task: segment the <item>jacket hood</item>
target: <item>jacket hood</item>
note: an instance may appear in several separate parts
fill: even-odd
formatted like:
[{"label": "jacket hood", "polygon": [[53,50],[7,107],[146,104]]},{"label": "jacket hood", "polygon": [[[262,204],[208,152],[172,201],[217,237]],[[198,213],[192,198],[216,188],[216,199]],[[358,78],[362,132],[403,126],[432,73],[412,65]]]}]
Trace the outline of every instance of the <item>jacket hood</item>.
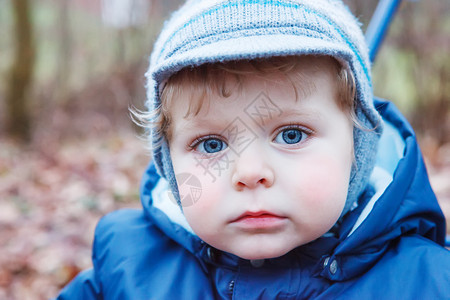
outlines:
[{"label": "jacket hood", "polygon": [[[370,179],[369,187],[359,201],[358,206],[348,213],[338,228],[337,237],[321,238],[290,252],[316,252],[317,262],[317,275],[335,281],[341,281],[353,278],[370,269],[399,237],[407,235],[419,235],[443,245],[445,238],[445,220],[436,198],[431,188],[422,156],[412,129],[393,104],[376,100],[375,107],[383,117],[385,129],[381,137],[376,166]],[[141,188],[141,199],[145,214],[164,233],[189,251],[204,263],[211,255],[209,248],[192,230],[187,223],[178,205],[169,197],[167,180],[161,179],[152,162],[143,177]],[[231,264],[236,264],[243,260],[229,254]]]}]

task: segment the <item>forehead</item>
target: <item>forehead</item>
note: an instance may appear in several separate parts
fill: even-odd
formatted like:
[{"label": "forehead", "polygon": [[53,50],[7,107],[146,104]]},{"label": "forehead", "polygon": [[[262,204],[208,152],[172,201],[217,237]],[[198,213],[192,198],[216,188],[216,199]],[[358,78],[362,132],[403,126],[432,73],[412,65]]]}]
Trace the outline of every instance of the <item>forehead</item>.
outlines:
[{"label": "forehead", "polygon": [[[339,63],[333,58],[321,56],[302,56],[298,57],[279,57],[268,60],[252,61],[235,61],[223,64],[203,65],[199,67],[182,70],[170,79],[167,84],[171,91],[169,106],[165,107],[168,112],[183,106],[187,108],[185,116],[196,115],[202,111],[208,111],[211,100],[222,98],[224,103],[230,102],[231,95],[238,95],[243,93],[245,89],[259,88],[261,93],[264,89],[275,89],[279,86],[294,93],[293,99],[298,100],[306,97],[318,87],[317,78],[324,75],[331,75],[331,84],[335,82],[333,76],[339,72]],[[178,102],[183,100],[183,104]]]},{"label": "forehead", "polygon": [[[319,64],[303,63],[294,77],[279,71],[265,74],[255,73],[248,73],[239,82],[231,73],[222,78],[224,89],[229,90],[227,95],[222,95],[218,91],[208,94],[198,87],[187,86],[169,109],[172,118],[171,131],[183,131],[215,125],[219,128],[226,127],[231,118],[239,116],[247,117],[255,122],[264,123],[275,116],[280,119],[294,119],[300,115],[304,119],[322,118],[323,105],[336,104],[335,87],[332,66],[325,64]],[[327,99],[318,99],[318,95],[321,95]]]}]

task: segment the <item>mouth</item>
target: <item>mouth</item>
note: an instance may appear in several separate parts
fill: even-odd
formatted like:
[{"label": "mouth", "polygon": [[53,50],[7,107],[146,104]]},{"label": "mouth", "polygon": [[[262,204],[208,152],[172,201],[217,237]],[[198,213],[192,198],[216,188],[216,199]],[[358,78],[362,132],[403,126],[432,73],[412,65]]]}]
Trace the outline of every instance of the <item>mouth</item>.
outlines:
[{"label": "mouth", "polygon": [[231,222],[233,224],[243,229],[253,230],[256,229],[275,229],[283,225],[287,218],[270,212],[262,211],[257,212],[246,212],[242,214]]}]

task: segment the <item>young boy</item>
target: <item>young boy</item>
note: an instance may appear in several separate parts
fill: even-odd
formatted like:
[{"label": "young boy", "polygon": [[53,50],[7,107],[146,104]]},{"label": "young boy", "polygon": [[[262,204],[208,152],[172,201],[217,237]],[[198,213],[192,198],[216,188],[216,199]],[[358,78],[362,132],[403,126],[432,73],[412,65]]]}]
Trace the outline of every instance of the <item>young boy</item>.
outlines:
[{"label": "young boy", "polygon": [[61,292],[60,299],[410,299],[442,299],[450,296],[450,253],[442,247],[445,233],[445,221],[429,184],[426,172],[412,129],[391,103],[373,101],[368,55],[363,36],[356,21],[340,1],[314,0],[216,1],[189,1],[166,23],[154,48],[148,75],[148,102],[151,112],[146,116],[152,125],[153,162],[144,176],[141,197],[144,211],[124,210],[110,214],[101,220],[96,230],[93,256],[94,268],[81,274]]}]

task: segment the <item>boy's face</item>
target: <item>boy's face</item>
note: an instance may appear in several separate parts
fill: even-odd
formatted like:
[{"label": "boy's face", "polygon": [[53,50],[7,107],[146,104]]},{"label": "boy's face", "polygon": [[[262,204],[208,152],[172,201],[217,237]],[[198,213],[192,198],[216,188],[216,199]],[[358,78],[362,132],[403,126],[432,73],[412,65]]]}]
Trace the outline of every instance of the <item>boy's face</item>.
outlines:
[{"label": "boy's face", "polygon": [[174,170],[177,175],[181,200],[190,192],[185,185],[180,186],[180,174],[188,174],[200,181],[200,193],[194,204],[182,206],[184,213],[189,224],[199,237],[215,248],[232,253],[246,259],[258,259],[278,257],[299,246],[314,240],[326,233],[337,221],[343,209],[346,199],[353,154],[353,124],[349,117],[338,108],[333,74],[329,65],[319,70],[310,63],[305,62],[302,71],[310,83],[309,88],[296,83],[299,92],[298,101],[291,83],[284,75],[276,73],[263,77],[251,74],[242,84],[242,89],[236,89],[228,99],[217,95],[212,97],[209,104],[204,104],[198,114],[186,116],[190,104],[187,95],[185,99],[177,99],[171,110],[172,122],[170,148]]}]

